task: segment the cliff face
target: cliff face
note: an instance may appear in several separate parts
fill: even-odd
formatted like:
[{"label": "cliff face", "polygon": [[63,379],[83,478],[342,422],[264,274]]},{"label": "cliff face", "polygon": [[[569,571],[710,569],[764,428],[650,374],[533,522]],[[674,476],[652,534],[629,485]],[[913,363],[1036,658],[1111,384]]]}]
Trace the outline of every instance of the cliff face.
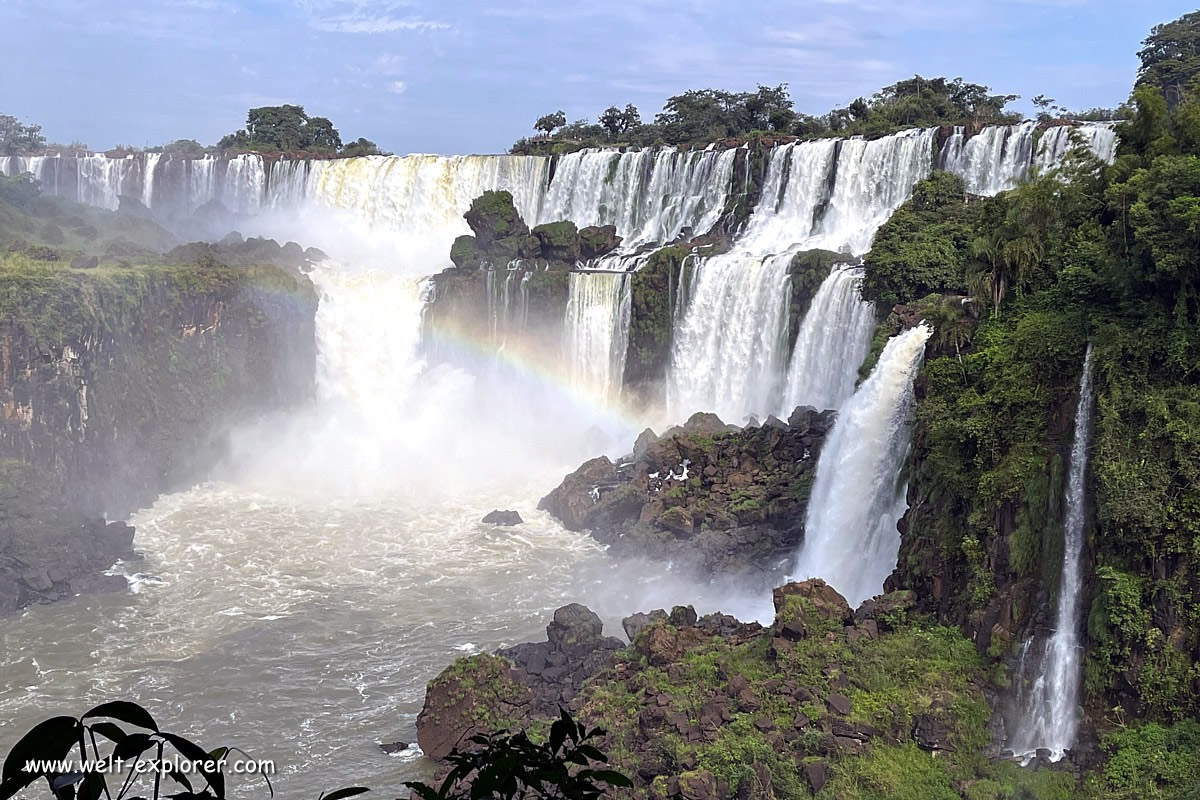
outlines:
[{"label": "cliff face", "polygon": [[132,552],[133,528],[95,517],[122,517],[158,496],[202,477],[222,454],[224,433],[258,414],[306,400],[314,381],[316,295],[307,277],[279,266],[231,268],[208,259],[196,264],[78,269],[24,260],[0,270],[0,468],[0,613],[63,597],[104,582],[98,573]]},{"label": "cliff face", "polygon": [[122,516],[205,472],[220,455],[222,435],[232,426],[262,412],[304,400],[311,394],[315,359],[315,293],[308,279],[279,267],[233,268],[212,264],[84,270],[31,268],[0,274],[4,309],[0,316],[0,457],[26,462],[62,490],[65,507],[91,514]]}]

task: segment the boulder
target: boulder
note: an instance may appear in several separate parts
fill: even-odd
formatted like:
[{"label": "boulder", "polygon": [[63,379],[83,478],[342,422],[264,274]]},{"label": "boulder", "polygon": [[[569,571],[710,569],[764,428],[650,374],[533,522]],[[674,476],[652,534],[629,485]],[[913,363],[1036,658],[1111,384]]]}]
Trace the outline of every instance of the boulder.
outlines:
[{"label": "boulder", "polygon": [[384,753],[390,755],[402,752],[408,750],[411,744],[405,742],[397,741],[398,742],[386,743],[380,743],[379,746]]},{"label": "boulder", "polygon": [[568,221],[561,221],[540,225],[534,228],[532,234],[537,237],[541,256],[546,259],[574,263],[579,261],[581,255],[580,238],[575,223]]},{"label": "boulder", "polygon": [[527,720],[533,697],[531,691],[514,676],[508,661],[497,656],[482,654],[455,662],[428,684],[424,705],[417,719],[418,743],[425,755],[436,760],[443,759],[475,735],[510,726],[519,726]]},{"label": "boulder", "polygon": [[89,256],[79,256],[72,259],[69,266],[73,269],[93,269],[98,267],[100,262],[99,258],[93,254]]},{"label": "boulder", "polygon": [[547,638],[552,647],[563,650],[597,642],[602,637],[603,623],[597,615],[582,604],[573,603],[555,610],[551,623],[547,627]]},{"label": "boulder", "polygon": [[617,234],[616,226],[611,225],[599,227],[595,226],[589,226],[579,231],[579,241],[580,257],[585,260],[595,259],[607,255],[618,248],[622,241],[622,237]]},{"label": "boulder", "polygon": [[665,623],[669,620],[667,613],[662,608],[648,613],[636,613],[622,620],[622,626],[630,642],[635,642],[641,631],[656,623]]},{"label": "boulder", "polygon": [[823,760],[807,761],[803,766],[803,772],[805,780],[813,794],[818,794],[828,781],[829,777],[829,762]]},{"label": "boulder", "polygon": [[492,244],[498,240],[508,237],[526,237],[529,233],[529,229],[516,209],[510,191],[486,191],[473,201],[464,216],[477,240],[478,247],[483,250],[489,250]]},{"label": "boulder", "polygon": [[486,524],[502,526],[514,526],[523,524],[523,520],[518,512],[509,510],[494,510],[483,517],[481,521]]}]

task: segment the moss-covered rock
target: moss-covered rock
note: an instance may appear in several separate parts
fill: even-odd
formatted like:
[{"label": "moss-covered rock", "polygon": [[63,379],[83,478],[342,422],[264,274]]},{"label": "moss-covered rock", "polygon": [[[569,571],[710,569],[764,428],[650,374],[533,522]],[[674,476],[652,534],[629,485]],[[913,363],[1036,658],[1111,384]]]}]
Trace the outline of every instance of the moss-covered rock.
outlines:
[{"label": "moss-covered rock", "polygon": [[[727,800],[738,798],[908,798],[1065,800],[1078,785],[1069,768],[1028,770],[984,758],[989,739],[989,690],[979,655],[957,631],[922,620],[899,622],[887,631],[851,614],[842,597],[818,581],[781,587],[779,614],[769,629],[717,614],[699,618],[689,608],[638,616],[636,644],[610,654],[567,705],[580,721],[607,731],[600,744],[613,766],[633,778],[632,798],[700,797]],[[528,726],[536,737],[552,716],[533,714]],[[804,634],[786,640],[777,634],[802,622]],[[533,677],[524,666],[512,674],[525,683]],[[464,668],[457,665],[434,682],[439,685]],[[577,666],[569,658],[558,671],[570,674]],[[503,671],[496,665],[488,668],[489,684]],[[527,683],[535,695],[544,690]]]},{"label": "moss-covered rock", "polygon": [[697,414],[683,427],[669,430],[660,438],[641,436],[634,454],[615,465],[606,456],[588,461],[539,504],[572,530],[584,530],[616,552],[669,560],[698,568],[703,575],[734,573],[769,583],[778,577],[772,570],[795,551],[802,538],[805,513],[820,449],[833,422],[833,413],[798,408],[788,422],[741,429],[723,424],[714,414]]},{"label": "moss-covered rock", "polygon": [[540,225],[534,228],[532,232],[537,238],[539,243],[541,256],[546,259],[569,262],[577,262],[581,256],[580,237],[579,232],[575,224],[569,221],[561,221]]},{"label": "moss-covered rock", "polygon": [[663,387],[673,342],[676,305],[682,301],[681,287],[688,285],[690,278],[690,264],[687,250],[679,245],[658,249],[649,257],[641,269],[631,274],[631,316],[624,380],[625,390],[645,404],[661,403],[664,394]]},{"label": "moss-covered rock", "polygon": [[498,656],[480,654],[456,662],[428,684],[424,705],[417,721],[419,745],[426,756],[435,759],[443,759],[457,748],[468,747],[471,736],[520,726],[528,722],[532,691],[516,678],[508,661]]},{"label": "moss-covered rock", "polygon": [[590,226],[579,231],[580,245],[580,256],[584,261],[600,258],[616,250],[622,242],[622,237],[618,235],[615,225],[606,226]]},{"label": "moss-covered rock", "polygon": [[456,238],[451,247],[450,258],[455,267],[464,270],[474,270],[479,268],[480,262],[476,236],[464,235]]},{"label": "moss-covered rock", "polygon": [[502,191],[488,191],[473,200],[470,207],[464,216],[476,237],[479,248],[486,251],[498,239],[515,236],[523,237],[529,234],[529,229],[517,210],[510,192]]}]

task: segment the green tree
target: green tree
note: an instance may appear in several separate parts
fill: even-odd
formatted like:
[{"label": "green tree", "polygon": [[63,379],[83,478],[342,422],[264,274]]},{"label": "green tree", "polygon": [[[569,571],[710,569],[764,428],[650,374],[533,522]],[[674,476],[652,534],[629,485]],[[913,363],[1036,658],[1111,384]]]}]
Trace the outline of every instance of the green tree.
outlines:
[{"label": "green tree", "polygon": [[328,118],[322,117],[313,117],[308,119],[302,129],[301,147],[307,150],[315,149],[336,152],[342,148],[342,142],[339,132]]},{"label": "green tree", "polygon": [[566,125],[568,122],[564,111],[560,110],[553,113],[538,118],[533,127],[547,136],[553,135],[554,131]]},{"label": "green tree", "polygon": [[26,125],[14,116],[0,114],[0,153],[7,155],[17,155],[38,150],[46,146],[46,137],[41,134],[41,125]]},{"label": "green tree", "polygon": [[1145,40],[1138,54],[1141,64],[1138,75],[1137,87],[1150,86],[1158,89],[1164,96],[1169,107],[1173,108],[1184,100],[1195,79],[1200,75],[1200,11],[1195,11],[1169,23],[1155,26]]}]

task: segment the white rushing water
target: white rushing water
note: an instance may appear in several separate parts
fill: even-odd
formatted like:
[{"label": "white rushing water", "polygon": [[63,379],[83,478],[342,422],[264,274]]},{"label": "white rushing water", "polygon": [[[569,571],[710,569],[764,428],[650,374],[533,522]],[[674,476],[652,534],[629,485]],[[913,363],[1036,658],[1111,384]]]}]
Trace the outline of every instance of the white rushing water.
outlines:
[{"label": "white rushing water", "polygon": [[[0,752],[50,712],[78,713],[102,701],[126,697],[147,705],[164,726],[210,746],[235,745],[277,764],[276,789],[286,796],[310,796],[338,786],[364,784],[391,792],[403,780],[430,776],[416,749],[388,758],[375,742],[412,741],[427,681],[456,657],[541,638],[554,608],[569,602],[585,602],[605,618],[607,633],[620,635],[619,618],[632,612],[682,603],[764,620],[771,617],[770,596],[749,596],[733,585],[706,587],[664,573],[662,565],[610,560],[589,536],[568,532],[536,508],[537,499],[598,450],[590,426],[601,426],[626,449],[637,426],[605,415],[561,387],[568,380],[493,361],[485,348],[465,351],[456,365],[426,363],[420,341],[426,284],[417,276],[399,271],[324,261],[311,272],[320,297],[317,319],[317,397],[309,406],[236,433],[230,460],[206,484],[164,497],[132,518],[145,560],[120,566],[137,592],[98,595],[31,610],[0,627]],[[527,522],[501,531],[478,521],[493,508],[517,509]],[[261,787],[245,782],[247,796]]]},{"label": "white rushing water", "polygon": [[835,266],[818,290],[798,332],[788,372],[783,402],[779,409],[779,416],[784,419],[799,405],[810,405],[820,410],[837,409],[853,394],[859,368],[869,351],[875,324],[875,310],[873,304],[865,302],[859,297],[862,269]]},{"label": "white rushing water", "polygon": [[[784,405],[786,387],[794,382],[798,388],[805,378],[797,375],[794,381],[785,376],[791,260],[795,253],[812,248],[839,249],[860,253],[866,250],[879,227],[910,194],[913,186],[930,173],[935,129],[908,131],[871,141],[860,139],[803,142],[777,148],[771,152],[762,197],[747,226],[747,231],[729,254],[698,260],[685,317],[676,330],[668,388],[668,404],[674,417],[682,419],[694,411],[714,411],[729,421],[738,422],[747,416],[774,413]],[[823,364],[858,351],[855,346],[847,350],[838,336],[818,336],[811,330],[801,356],[805,364]],[[838,387],[851,379],[860,364],[838,362]],[[862,326],[843,333],[856,342],[862,336]],[[845,318],[858,326],[865,325],[862,313]],[[813,304],[818,313],[828,310]]]},{"label": "white rushing water", "polygon": [[539,213],[533,218],[539,223],[570,219],[580,227],[613,225],[624,239],[622,246],[626,251],[648,243],[666,243],[676,239],[686,227],[698,235],[705,233],[715,225],[724,211],[730,191],[737,151],[733,149],[683,152],[672,149],[648,149],[622,153],[590,149],[564,156],[558,161]]},{"label": "white rushing water", "polygon": [[583,272],[569,275],[569,295],[564,328],[566,339],[566,359],[570,369],[572,385],[576,390],[607,401],[615,399],[620,393],[624,371],[631,314],[631,283],[629,274],[622,272]]},{"label": "white rushing water", "polygon": [[[1094,403],[1092,348],[1089,344],[1080,381],[1065,502],[1063,559],[1054,628],[1037,663],[1037,672],[1030,686],[1021,685],[1018,700],[1021,716],[1016,733],[1010,742],[1013,753],[1030,760],[1038,749],[1048,749],[1052,761],[1059,761],[1075,743],[1079,723],[1078,707],[1083,665],[1083,652],[1079,634],[1082,623],[1081,599],[1083,578],[1081,571],[1086,515],[1086,493],[1088,454]],[[1024,667],[1034,646],[1032,637],[1025,645],[1022,661]],[[1029,676],[1021,674],[1023,681]]]},{"label": "white rushing water", "polygon": [[900,539],[896,526],[905,509],[905,486],[897,481],[909,446],[913,382],[923,358],[925,344],[932,331],[923,324],[890,339],[873,371],[842,409],[820,455],[805,526],[805,537],[792,572],[797,578],[820,577],[844,596],[852,607],[882,592],[883,582],[895,568]]},{"label": "white rushing water", "polygon": [[1027,175],[1033,154],[1033,145],[1036,123],[1028,121],[1012,126],[991,126],[968,138],[958,129],[944,146],[941,156],[942,168],[964,178],[968,193],[990,196],[1014,187]]}]

